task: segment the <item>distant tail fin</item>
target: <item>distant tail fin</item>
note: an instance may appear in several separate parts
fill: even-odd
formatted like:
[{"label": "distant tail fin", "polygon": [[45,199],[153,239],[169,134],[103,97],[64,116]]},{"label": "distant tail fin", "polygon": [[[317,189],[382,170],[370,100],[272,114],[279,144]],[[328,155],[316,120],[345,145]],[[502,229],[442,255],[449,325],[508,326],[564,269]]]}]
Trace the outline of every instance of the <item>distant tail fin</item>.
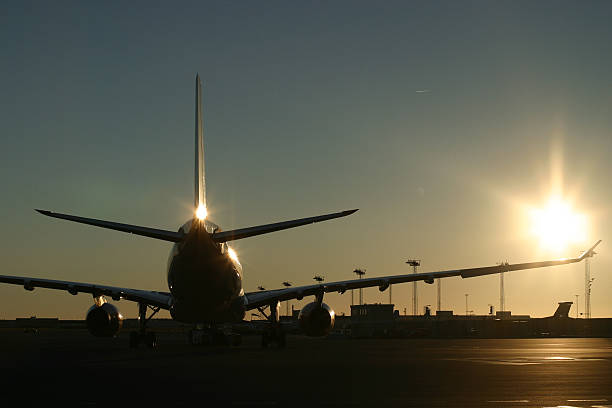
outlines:
[{"label": "distant tail fin", "polygon": [[196,211],[196,215],[201,219],[206,218],[207,212],[205,176],[204,151],[203,129],[202,108],[202,98],[201,83],[199,74],[196,75],[196,99],[195,122],[195,160],[194,195],[194,203]]},{"label": "distant tail fin", "polygon": [[558,307],[553,316],[553,317],[560,318],[565,318],[569,317],[569,312],[573,302],[559,302],[559,303]]}]

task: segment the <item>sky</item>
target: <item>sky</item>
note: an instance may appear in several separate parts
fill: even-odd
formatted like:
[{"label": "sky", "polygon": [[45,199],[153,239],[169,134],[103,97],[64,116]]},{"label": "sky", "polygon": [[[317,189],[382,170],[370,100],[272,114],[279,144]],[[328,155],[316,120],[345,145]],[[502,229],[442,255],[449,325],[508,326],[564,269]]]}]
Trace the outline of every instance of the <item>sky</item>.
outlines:
[{"label": "sky", "polygon": [[[167,290],[166,265],[170,243],[48,218],[34,212],[34,208],[174,230],[193,215],[194,82],[197,71],[203,79],[204,127],[209,217],[226,230],[356,208],[360,210],[349,217],[234,242],[243,266],[245,291],[281,287],[282,281],[309,285],[317,273],[329,281],[350,279],[354,268],[365,268],[368,277],[411,272],[406,259],[421,259],[421,272],[576,256],[598,239],[603,240],[592,263],[592,317],[612,317],[611,203],[612,101],[612,5],[608,2],[455,1],[415,2],[290,2],[46,2],[8,1],[0,17],[0,124],[0,209],[4,226],[0,239],[1,274],[79,281],[142,289]],[[505,278],[506,308],[515,314],[552,315],[558,302],[579,300],[579,312],[584,310],[584,264],[509,273]],[[82,319],[93,302],[91,297],[38,288],[33,293],[4,283],[0,288],[0,320],[31,316]],[[551,195],[558,195],[586,220],[585,237],[562,248],[547,248],[533,236],[529,210],[545,205]],[[465,293],[472,312],[486,315],[490,305],[499,306],[499,276],[466,279],[450,278],[443,280],[442,308],[465,314]],[[411,310],[411,284],[393,286],[393,302],[400,311]],[[350,294],[327,294],[324,300],[340,314],[349,312]],[[419,283],[419,307],[436,304],[436,286]],[[388,302],[388,291],[363,290],[366,303]],[[137,305],[121,300],[117,305],[126,317],[136,317]],[[291,302],[297,309],[310,299]]]}]

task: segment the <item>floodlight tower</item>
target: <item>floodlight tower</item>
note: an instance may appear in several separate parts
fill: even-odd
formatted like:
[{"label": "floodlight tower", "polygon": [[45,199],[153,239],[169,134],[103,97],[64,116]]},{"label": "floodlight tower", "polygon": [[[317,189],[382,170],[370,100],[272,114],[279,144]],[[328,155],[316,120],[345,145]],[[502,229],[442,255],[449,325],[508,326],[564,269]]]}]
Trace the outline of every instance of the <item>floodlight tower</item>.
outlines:
[{"label": "floodlight tower", "polygon": [[[362,279],[362,276],[366,274],[366,270],[364,269],[357,268],[352,272],[359,276],[359,279]],[[362,305],[363,297],[362,293],[363,289],[361,288],[359,288],[359,305]]]},{"label": "floodlight tower", "polygon": [[[286,300],[286,315],[289,316],[289,300]],[[281,284],[283,284],[283,286],[287,287],[287,288],[292,286],[291,282],[285,281]]]},{"label": "floodlight tower", "polygon": [[586,319],[591,319],[591,303],[590,299],[591,293],[591,288],[593,280],[590,276],[590,258],[586,258],[585,261],[585,310],[584,315]]},{"label": "floodlight tower", "polygon": [[576,300],[576,318],[579,318],[579,304],[578,299],[580,295],[579,294],[575,294]]},{"label": "floodlight tower", "polygon": [[585,319],[591,319],[591,304],[590,300],[591,290],[592,283],[594,279],[591,279],[590,274],[590,258],[597,254],[591,249],[587,255],[586,253],[585,266],[585,308],[584,315]]},{"label": "floodlight tower", "polygon": [[[413,285],[412,313],[414,317],[415,316],[418,315],[418,308],[417,287],[417,282],[415,281],[414,280]],[[406,263],[413,267],[413,273],[417,274],[417,267],[420,266],[420,260],[414,259],[410,259],[406,261]]]},{"label": "floodlight tower", "polygon": [[[499,311],[503,312],[504,310],[505,312],[505,298],[504,277],[504,273],[503,271],[499,274],[500,278],[500,298]],[[509,265],[508,260],[504,262],[497,263],[501,266],[507,266]]]},{"label": "floodlight tower", "polygon": [[438,278],[437,281],[437,311],[441,311],[442,310],[441,305],[441,278]]}]

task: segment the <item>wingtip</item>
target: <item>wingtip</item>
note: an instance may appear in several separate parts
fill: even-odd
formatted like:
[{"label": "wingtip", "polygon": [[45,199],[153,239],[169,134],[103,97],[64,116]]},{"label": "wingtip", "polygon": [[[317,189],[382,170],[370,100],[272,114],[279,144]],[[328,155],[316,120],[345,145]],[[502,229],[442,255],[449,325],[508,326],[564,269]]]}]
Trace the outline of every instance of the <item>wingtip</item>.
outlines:
[{"label": "wingtip", "polygon": [[351,209],[353,210],[348,210],[344,211],[345,216],[346,215],[350,215],[358,211],[360,209]]},{"label": "wingtip", "polygon": [[34,210],[41,214],[45,215],[49,215],[50,213],[50,211],[48,211],[40,209],[36,209]]},{"label": "wingtip", "polygon": [[583,252],[581,256],[578,258],[581,260],[587,257],[591,257],[595,255],[594,249],[603,241],[600,239],[591,247],[587,250]]}]

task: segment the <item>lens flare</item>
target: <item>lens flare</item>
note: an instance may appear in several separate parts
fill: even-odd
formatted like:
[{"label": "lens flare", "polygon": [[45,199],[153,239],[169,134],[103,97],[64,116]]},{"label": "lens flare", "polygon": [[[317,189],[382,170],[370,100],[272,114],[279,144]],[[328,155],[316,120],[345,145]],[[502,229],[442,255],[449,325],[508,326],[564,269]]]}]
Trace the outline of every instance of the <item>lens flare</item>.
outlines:
[{"label": "lens flare", "polygon": [[207,215],[207,210],[205,206],[201,205],[199,205],[196,211],[196,217],[200,220],[205,220],[208,214]]},{"label": "lens flare", "polygon": [[578,244],[586,242],[587,224],[587,219],[585,215],[574,212],[569,204],[565,202],[559,197],[551,197],[544,208],[535,208],[530,210],[531,228],[531,232],[535,237],[539,239],[541,246],[546,249],[554,251],[561,251],[571,244]]},{"label": "lens flare", "polygon": [[237,254],[234,249],[228,246],[227,249],[229,257],[236,262],[239,262]]}]

